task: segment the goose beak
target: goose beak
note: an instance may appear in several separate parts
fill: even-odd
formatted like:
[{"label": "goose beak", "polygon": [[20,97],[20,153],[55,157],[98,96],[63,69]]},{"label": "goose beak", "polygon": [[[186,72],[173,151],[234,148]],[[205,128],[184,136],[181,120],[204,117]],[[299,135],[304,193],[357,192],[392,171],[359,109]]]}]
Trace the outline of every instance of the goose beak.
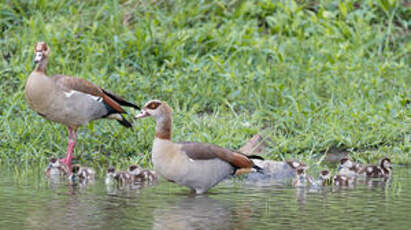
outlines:
[{"label": "goose beak", "polygon": [[40,52],[36,52],[35,55],[34,63],[36,64],[40,62],[42,59],[43,58],[43,54]]},{"label": "goose beak", "polygon": [[144,110],[141,110],[141,112],[134,117],[137,119],[143,118],[149,116],[151,115],[146,111]]}]

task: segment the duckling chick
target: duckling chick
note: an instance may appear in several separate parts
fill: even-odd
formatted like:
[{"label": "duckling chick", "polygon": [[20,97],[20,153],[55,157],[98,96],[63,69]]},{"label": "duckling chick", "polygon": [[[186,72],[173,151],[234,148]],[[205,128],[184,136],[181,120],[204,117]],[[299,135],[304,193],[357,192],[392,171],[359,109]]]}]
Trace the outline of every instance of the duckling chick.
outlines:
[{"label": "duckling chick", "polygon": [[318,185],[325,186],[330,185],[332,184],[332,180],[331,175],[329,170],[322,170],[320,173],[317,183]]},{"label": "duckling chick", "polygon": [[52,157],[49,159],[49,163],[46,169],[45,168],[45,173],[47,177],[62,176],[64,176],[68,174],[68,170],[66,166],[65,165],[60,163],[58,159],[56,157]]},{"label": "duckling chick", "polygon": [[130,175],[130,173],[122,171],[116,171],[114,167],[109,167],[107,170],[106,174],[106,178],[105,181],[106,185],[111,185],[115,183],[116,183],[120,186],[123,186],[127,184],[130,184],[132,180],[132,175]]},{"label": "duckling chick", "polygon": [[247,180],[250,181],[273,180],[278,181],[290,181],[295,177],[298,166],[307,167],[305,164],[297,160],[278,161],[268,160],[263,160],[253,159],[253,162],[259,167],[263,169],[262,173],[253,172],[247,175]]},{"label": "duckling chick", "polygon": [[76,164],[72,166],[71,175],[69,176],[69,180],[72,182],[80,181],[81,182],[86,183],[90,180],[94,180],[95,173],[93,169],[86,167],[82,167],[78,164]]},{"label": "duckling chick", "polygon": [[383,171],[378,166],[374,165],[367,165],[364,169],[363,171],[364,175],[368,178],[379,178],[384,176]]},{"label": "duckling chick", "polygon": [[383,173],[384,177],[391,177],[392,175],[392,171],[391,160],[387,157],[385,157],[380,160],[379,168],[380,167]]},{"label": "duckling chick", "polygon": [[387,177],[385,178],[391,177],[392,173],[392,170],[391,161],[389,158],[385,157],[381,159],[378,166],[374,165],[368,165],[365,167],[363,169],[361,173],[362,173],[368,178],[382,178]]},{"label": "duckling chick", "polygon": [[334,184],[338,186],[349,186],[353,185],[354,181],[354,179],[355,178],[344,175],[338,174],[334,176],[333,179]]},{"label": "duckling chick", "polygon": [[157,176],[156,176],[155,172],[147,169],[142,169],[140,168],[136,165],[131,165],[128,171],[132,178],[133,183],[150,182],[157,180]]},{"label": "duckling chick", "polygon": [[305,166],[299,166],[296,171],[296,175],[292,183],[293,187],[305,187],[308,185],[313,184],[312,181],[312,179],[308,176],[306,175],[305,171],[307,167]]},{"label": "duckling chick", "polygon": [[293,170],[297,170],[299,168],[304,168],[304,170],[308,169],[308,166],[304,163],[300,161],[292,159],[293,160],[287,160],[286,162]]},{"label": "duckling chick", "polygon": [[341,159],[340,162],[338,169],[338,174],[343,175],[349,177],[357,177],[361,171],[363,167],[362,165],[354,161],[348,157],[345,157]]},{"label": "duckling chick", "polygon": [[114,182],[114,178],[116,174],[115,169],[114,167],[109,167],[106,172],[105,184],[108,185],[113,184]]},{"label": "duckling chick", "polygon": [[156,181],[158,179],[157,176],[154,171],[146,169],[143,169],[139,174],[134,177],[134,182],[148,182],[150,183]]},{"label": "duckling chick", "polygon": [[128,172],[134,179],[134,176],[138,175],[142,170],[139,166],[135,165],[131,165],[130,167],[129,165]]},{"label": "duckling chick", "polygon": [[129,184],[131,184],[132,180],[132,176],[127,172],[122,171],[118,171],[117,173],[116,171],[114,178],[119,186],[123,186]]}]

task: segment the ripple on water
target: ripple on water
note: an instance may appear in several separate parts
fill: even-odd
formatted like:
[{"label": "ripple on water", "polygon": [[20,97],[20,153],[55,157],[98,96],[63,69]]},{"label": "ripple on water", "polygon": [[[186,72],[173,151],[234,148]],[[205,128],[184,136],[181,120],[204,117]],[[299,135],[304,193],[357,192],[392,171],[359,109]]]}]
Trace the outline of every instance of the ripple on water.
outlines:
[{"label": "ripple on water", "polygon": [[345,188],[327,187],[323,189],[296,189],[287,184],[263,183],[255,184],[237,180],[225,181],[205,195],[191,195],[188,189],[162,181],[156,185],[133,189],[106,188],[103,179],[98,178],[94,184],[86,186],[71,186],[65,181],[49,181],[41,176],[39,171],[34,170],[18,175],[6,170],[0,176],[0,229],[26,228],[31,229],[116,229],[120,228],[145,229],[270,229],[278,228],[332,229],[407,229],[411,221],[409,214],[411,210],[411,170],[403,167],[396,167],[392,181],[385,183],[378,181],[358,185],[353,188]]}]

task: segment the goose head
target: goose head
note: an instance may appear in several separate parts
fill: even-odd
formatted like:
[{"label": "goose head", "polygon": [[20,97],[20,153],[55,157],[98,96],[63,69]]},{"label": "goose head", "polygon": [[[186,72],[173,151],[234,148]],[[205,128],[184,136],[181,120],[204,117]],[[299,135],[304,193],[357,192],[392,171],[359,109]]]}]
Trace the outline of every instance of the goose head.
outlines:
[{"label": "goose head", "polygon": [[150,100],[150,101],[146,103],[140,113],[136,115],[137,120],[138,119],[150,116],[154,118],[155,120],[160,121],[164,118],[167,117],[171,117],[172,113],[172,109],[168,106],[168,104],[162,101],[158,100]]},{"label": "goose head", "polygon": [[154,118],[156,121],[156,137],[162,139],[169,140],[171,139],[172,119],[172,109],[165,102],[158,100],[152,100],[148,102],[147,102],[139,114],[135,115],[137,119],[146,117],[150,116]]},{"label": "goose head", "polygon": [[44,63],[48,58],[50,53],[50,49],[46,43],[44,42],[37,42],[35,45],[34,50],[35,56],[34,60],[35,64],[42,63]]}]

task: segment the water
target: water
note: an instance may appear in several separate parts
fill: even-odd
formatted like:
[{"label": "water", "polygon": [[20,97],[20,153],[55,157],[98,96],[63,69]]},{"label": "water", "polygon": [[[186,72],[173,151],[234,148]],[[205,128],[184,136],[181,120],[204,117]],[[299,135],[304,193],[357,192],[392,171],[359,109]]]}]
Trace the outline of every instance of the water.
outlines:
[{"label": "water", "polygon": [[193,195],[186,189],[164,181],[152,186],[148,186],[134,190],[107,190],[103,178],[98,178],[95,183],[87,186],[71,186],[65,181],[57,184],[44,178],[41,170],[13,170],[2,168],[0,176],[0,229],[279,229],[330,229],[411,229],[411,168],[395,167],[392,181],[387,183],[361,184],[353,188],[342,188],[328,187],[322,190],[297,189],[287,185],[256,185],[237,180],[223,182],[206,195]]}]

